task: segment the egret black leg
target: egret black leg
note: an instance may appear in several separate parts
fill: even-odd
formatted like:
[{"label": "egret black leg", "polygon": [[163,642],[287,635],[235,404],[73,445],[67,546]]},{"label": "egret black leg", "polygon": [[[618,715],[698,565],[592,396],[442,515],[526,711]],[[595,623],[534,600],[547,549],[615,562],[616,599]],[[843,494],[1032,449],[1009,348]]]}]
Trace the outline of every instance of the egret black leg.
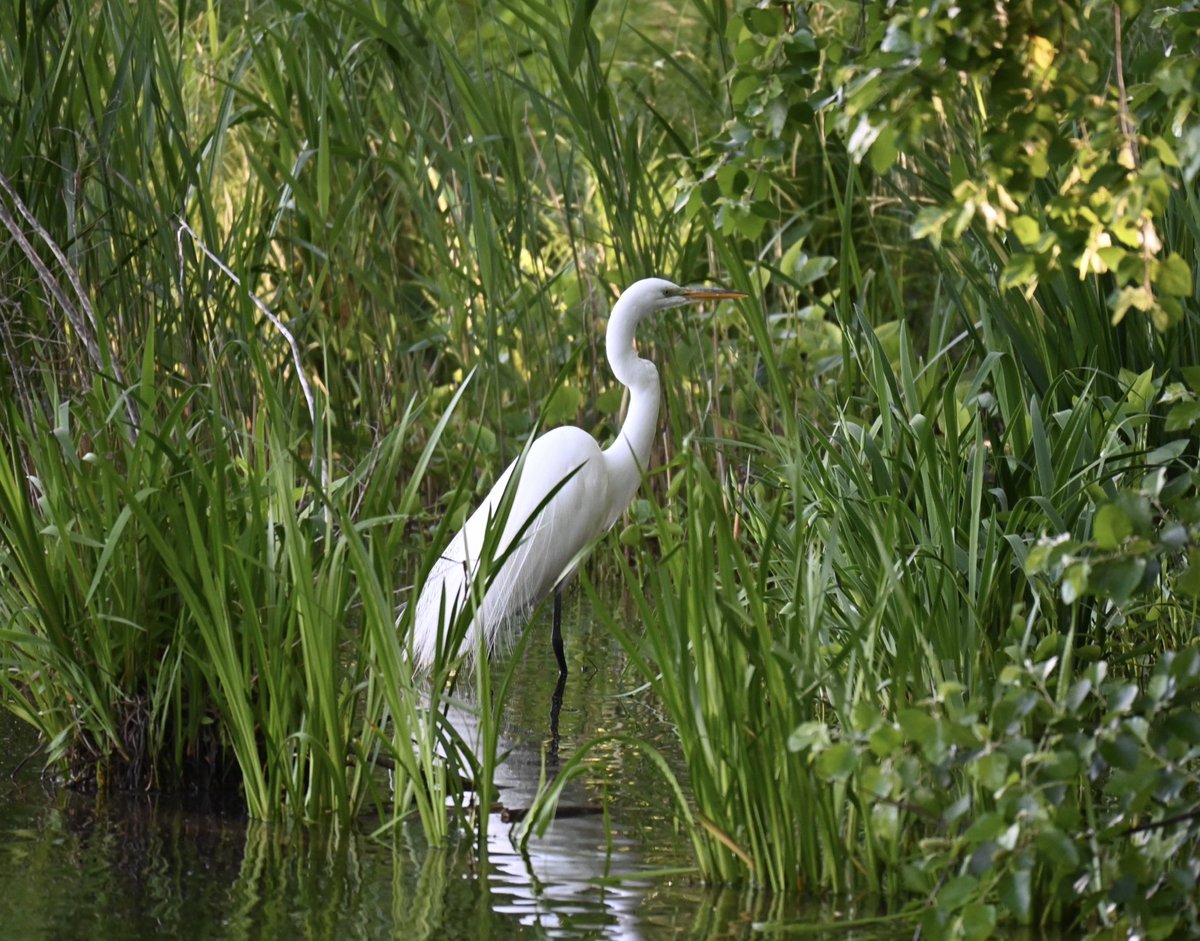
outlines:
[{"label": "egret black leg", "polygon": [[561,627],[561,612],[562,604],[561,587],[556,587],[554,593],[552,646],[559,667],[560,677],[565,677],[568,672],[565,658]]},{"label": "egret black leg", "polygon": [[551,699],[550,720],[550,738],[547,749],[547,761],[549,769],[557,769],[558,763],[558,755],[560,743],[559,720],[563,699],[563,695],[567,678],[565,673],[560,673]]}]

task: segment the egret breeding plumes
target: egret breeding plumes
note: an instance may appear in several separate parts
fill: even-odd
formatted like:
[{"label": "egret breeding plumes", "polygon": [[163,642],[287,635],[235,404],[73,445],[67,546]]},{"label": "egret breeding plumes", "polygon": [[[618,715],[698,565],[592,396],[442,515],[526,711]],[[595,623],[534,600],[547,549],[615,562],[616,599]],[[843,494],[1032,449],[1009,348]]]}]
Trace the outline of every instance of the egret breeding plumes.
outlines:
[{"label": "egret breeding plumes", "polygon": [[[664,279],[650,278],[633,283],[621,296],[612,310],[606,333],[606,353],[612,372],[629,390],[628,413],[616,440],[603,451],[589,433],[577,427],[559,427],[540,436],[504,471],[484,501],[444,549],[430,571],[417,602],[413,626],[412,655],[418,669],[429,668],[460,611],[477,603],[459,653],[475,652],[480,630],[490,652],[506,628],[515,628],[552,589],[556,591],[552,640],[561,675],[567,671],[561,640],[559,588],[578,563],[580,554],[615,523],[633,499],[649,459],[659,414],[660,386],[656,365],[638,356],[634,344],[635,329],[645,317],[663,310],[710,299],[746,297],[741,293],[721,289],[681,287]],[[480,571],[480,555],[487,550],[491,560],[478,598],[473,599],[471,581]],[[488,529],[502,522],[501,536],[487,539]]]}]

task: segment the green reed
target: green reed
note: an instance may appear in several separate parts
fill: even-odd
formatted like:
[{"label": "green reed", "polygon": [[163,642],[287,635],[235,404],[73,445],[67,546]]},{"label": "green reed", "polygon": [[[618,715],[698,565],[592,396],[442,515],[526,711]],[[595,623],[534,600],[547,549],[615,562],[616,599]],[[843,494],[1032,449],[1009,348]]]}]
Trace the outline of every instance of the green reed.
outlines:
[{"label": "green reed", "polygon": [[[40,729],[52,764],[96,785],[236,784],[254,816],[346,819],[373,803],[388,827],[415,813],[432,841],[445,841],[471,791],[487,801],[507,683],[485,659],[468,679],[451,657],[417,683],[404,659],[413,598],[435,552],[539,424],[578,423],[607,440],[619,423],[620,392],[599,364],[611,287],[648,274],[731,283],[753,301],[647,326],[639,340],[664,371],[666,432],[644,493],[591,571],[623,574],[642,627],[613,630],[678,727],[689,780],[670,784],[702,869],[710,878],[918,900],[928,930],[981,935],[992,918],[1078,911],[1118,885],[1123,851],[1186,882],[1169,842],[1195,840],[1151,817],[1135,847],[1116,821],[1157,806],[1146,780],[1195,793],[1186,712],[1194,615],[1195,304],[1169,339],[1135,317],[1111,323],[1102,278],[1054,274],[1022,294],[995,284],[1012,248],[1002,232],[971,228],[936,249],[910,239],[911,220],[979,149],[971,128],[949,128],[885,179],[873,178],[815,125],[769,174],[744,182],[727,164],[727,41],[743,21],[716,2],[671,9],[517,3],[463,8],[434,1],[412,5],[349,3],[303,9],[64,3],[37,17],[20,5],[0,9],[5,108],[0,258],[6,376],[0,446],[0,683],[5,707]],[[1172,190],[1159,235],[1196,270],[1196,195]],[[474,755],[441,714],[471,684],[484,747]],[[677,184],[712,173],[676,213]],[[1044,222],[1055,206],[1032,198],[1021,212]],[[762,214],[756,229],[728,229],[737,213]],[[858,23],[856,4],[832,11]]]}]

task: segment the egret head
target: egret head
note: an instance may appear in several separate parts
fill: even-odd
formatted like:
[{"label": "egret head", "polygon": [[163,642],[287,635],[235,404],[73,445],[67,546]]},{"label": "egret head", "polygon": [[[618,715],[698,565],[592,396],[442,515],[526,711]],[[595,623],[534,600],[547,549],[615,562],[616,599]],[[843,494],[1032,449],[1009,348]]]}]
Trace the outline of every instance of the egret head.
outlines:
[{"label": "egret head", "polygon": [[683,287],[662,278],[647,278],[635,282],[622,293],[619,303],[622,308],[630,310],[639,319],[647,314],[700,301],[721,299],[746,297],[746,294],[719,288],[697,287]]}]

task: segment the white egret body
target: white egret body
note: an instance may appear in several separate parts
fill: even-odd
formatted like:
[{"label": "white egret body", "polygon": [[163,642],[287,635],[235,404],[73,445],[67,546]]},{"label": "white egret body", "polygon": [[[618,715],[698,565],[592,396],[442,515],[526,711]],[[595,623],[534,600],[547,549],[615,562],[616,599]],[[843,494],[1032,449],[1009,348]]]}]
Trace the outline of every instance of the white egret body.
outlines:
[{"label": "white egret body", "polygon": [[[650,278],[636,282],[624,292],[612,310],[606,334],[606,352],[614,376],[629,389],[628,413],[616,441],[603,451],[589,433],[575,427],[556,428],[535,439],[524,456],[511,464],[433,565],[418,599],[413,626],[412,650],[415,666],[428,669],[457,614],[470,604],[470,579],[477,573],[489,526],[501,514],[506,492],[515,474],[519,474],[502,533],[491,556],[499,561],[469,626],[460,653],[477,650],[477,632],[482,630],[490,652],[507,625],[516,626],[539,601],[571,574],[581,552],[609,529],[630,504],[650,457],[660,404],[660,384],[656,365],[638,356],[633,343],[636,327],[646,316],[662,310],[708,299],[744,297],[741,293],[705,288],[684,288],[662,279]],[[566,673],[556,608],[554,643],[561,673]]]}]

